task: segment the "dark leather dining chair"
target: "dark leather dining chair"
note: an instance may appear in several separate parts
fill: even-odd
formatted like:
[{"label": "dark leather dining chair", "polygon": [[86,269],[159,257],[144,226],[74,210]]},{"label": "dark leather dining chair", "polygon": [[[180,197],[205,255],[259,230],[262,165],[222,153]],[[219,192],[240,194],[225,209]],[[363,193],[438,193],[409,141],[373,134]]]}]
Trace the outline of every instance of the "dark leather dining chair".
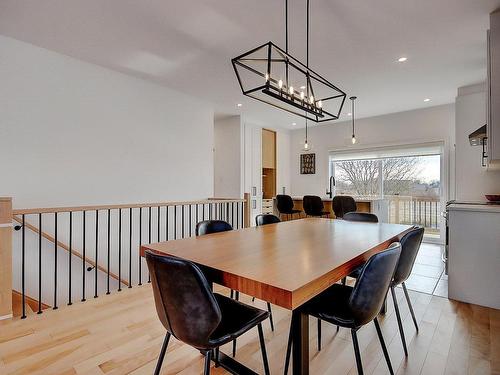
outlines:
[{"label": "dark leather dining chair", "polygon": [[309,195],[303,196],[303,206],[305,214],[308,216],[320,217],[325,216],[330,216],[330,212],[324,211],[324,205],[321,197],[317,196]]},{"label": "dark leather dining chair", "polygon": [[362,212],[349,212],[344,214],[343,219],[347,221],[360,222],[378,223],[379,222],[378,218],[375,214]]},{"label": "dark leather dining chair", "polygon": [[221,232],[233,230],[231,225],[225,221],[221,220],[207,220],[198,222],[196,226],[195,231],[196,236],[199,236],[208,234]]},{"label": "dark leather dining chair", "polygon": [[[279,218],[274,215],[270,214],[261,214],[256,216],[256,226],[261,226],[265,225],[278,223],[282,221]],[[267,304],[267,308],[270,315],[269,319],[270,319],[271,330],[274,332],[274,325],[272,313],[271,305],[268,301]],[[252,297],[252,302],[254,302],[256,297]]]},{"label": "dark leather dining chair", "polygon": [[202,272],[194,263],[174,257],[158,255],[146,250],[145,256],[150,273],[157,314],[167,332],[164,339],[154,374],[159,375],[171,336],[201,351],[205,356],[204,374],[208,375],[210,371],[210,364],[213,354],[216,364],[219,360],[219,347],[235,339],[251,329],[257,326],[258,330],[265,373],[269,375],[269,369],[261,322],[269,317],[269,313],[219,294],[213,293],[210,286]]},{"label": "dark leather dining chair", "polygon": [[[401,338],[405,355],[408,356],[408,352],[398,304],[394,289],[399,285],[401,285],[412,317],[413,322],[418,333],[419,328],[405,283],[405,281],[409,278],[419,250],[424,234],[424,227],[416,226],[400,238],[401,248],[401,255],[390,288],[393,300]],[[361,273],[362,268],[358,268],[348,276],[355,278],[358,278]]]},{"label": "dark leather dining chair", "polygon": [[278,223],[282,221],[276,216],[271,214],[260,214],[256,216],[256,226],[260,226],[264,225]]},{"label": "dark leather dining chair", "polygon": [[338,195],[333,198],[332,202],[332,206],[334,213],[337,218],[343,218],[346,213],[356,211],[357,209],[356,203],[353,197],[341,195]]},{"label": "dark leather dining chair", "polygon": [[[303,306],[304,312],[315,317],[333,324],[350,329],[354,348],[358,374],[363,374],[362,364],[357,335],[357,331],[363,326],[373,321],[375,326],[385,359],[389,368],[390,374],[394,374],[390,359],[377,318],[394,275],[401,251],[401,244],[396,242],[390,245],[388,249],[372,256],[364,265],[354,287],[340,284],[335,284]],[[287,372],[290,358],[291,340],[291,332],[290,330],[285,367],[285,375]]]},{"label": "dark leather dining chair", "polygon": [[294,209],[294,203],[292,198],[288,195],[276,195],[276,205],[281,219],[282,215],[286,215],[290,218],[293,218],[294,213],[295,214],[299,214],[299,217],[302,211],[300,210]]},{"label": "dark leather dining chair", "polygon": [[[234,230],[231,225],[225,221],[221,220],[206,220],[204,221],[198,222],[196,226],[195,231],[196,236],[208,235],[209,234],[222,232]],[[234,292],[231,288],[230,294],[230,298],[235,298],[238,302],[239,298],[239,291]],[[236,338],[233,342],[233,358],[236,354]]]}]

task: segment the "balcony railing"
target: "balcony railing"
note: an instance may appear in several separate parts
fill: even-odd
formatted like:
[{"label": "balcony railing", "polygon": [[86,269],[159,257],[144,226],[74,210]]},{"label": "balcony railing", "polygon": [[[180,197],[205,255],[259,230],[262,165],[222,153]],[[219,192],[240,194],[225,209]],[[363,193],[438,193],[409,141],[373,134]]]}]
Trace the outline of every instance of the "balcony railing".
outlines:
[{"label": "balcony railing", "polygon": [[431,234],[438,235],[440,230],[441,208],[440,199],[437,197],[427,197],[401,196],[394,195],[383,197],[389,201],[389,222],[394,223],[412,225],[420,225],[424,227],[427,234]]}]

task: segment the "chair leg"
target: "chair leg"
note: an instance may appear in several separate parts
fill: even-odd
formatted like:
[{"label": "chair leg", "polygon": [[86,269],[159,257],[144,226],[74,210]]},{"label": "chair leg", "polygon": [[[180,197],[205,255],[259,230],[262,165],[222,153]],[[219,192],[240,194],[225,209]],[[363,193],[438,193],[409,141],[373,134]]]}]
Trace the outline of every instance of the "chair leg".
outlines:
[{"label": "chair leg", "polygon": [[401,338],[405,355],[406,356],[408,356],[408,353],[402,323],[398,305],[394,287],[391,287],[391,292],[394,304],[397,320]]},{"label": "chair leg", "polygon": [[236,291],[235,294],[235,300],[238,301],[239,301],[239,291]]},{"label": "chair leg", "polygon": [[232,356],[235,357],[236,353],[236,351],[237,339],[234,339],[232,343]]},{"label": "chair leg", "polygon": [[321,332],[322,334],[321,327],[321,319],[318,318],[317,321],[317,341],[318,351],[321,351]]},{"label": "chair leg", "polygon": [[231,299],[235,298],[234,297],[234,290],[231,289],[230,296]]},{"label": "chair leg", "polygon": [[220,363],[219,364],[220,354],[220,349],[218,346],[215,350],[215,367],[219,367]]},{"label": "chair leg", "polygon": [[255,300],[255,297],[252,297],[252,302],[256,301]]},{"label": "chair leg", "polygon": [[288,338],[286,354],[284,370],[284,375],[287,375],[289,366],[291,353],[292,345],[292,325],[290,325],[289,335]]},{"label": "chair leg", "polygon": [[403,281],[402,285],[405,296],[407,301],[412,318],[417,332],[419,331],[419,329],[416,318],[414,312],[411,302],[406,286],[404,282]]},{"label": "chair leg", "polygon": [[346,285],[346,277],[342,278],[342,282],[341,280],[342,284],[342,285]]},{"label": "chair leg", "polygon": [[210,373],[211,357],[212,351],[210,350],[206,352],[205,357],[204,371],[204,375],[209,375]]},{"label": "chair leg", "polygon": [[271,305],[268,301],[267,303],[267,307],[269,314],[270,312],[270,318],[269,316],[270,322],[270,324],[272,332],[274,332],[274,326],[272,313],[271,306]]},{"label": "chair leg", "polygon": [[359,345],[357,337],[357,334],[355,329],[351,329],[351,332],[354,349],[358,373],[359,375],[363,375],[363,371],[360,353]]},{"label": "chair leg", "polygon": [[157,363],[154,373],[154,375],[159,375],[162,365],[167,349],[169,341],[171,336],[170,332],[167,332],[164,339],[160,352]]},{"label": "chair leg", "polygon": [[262,325],[260,322],[258,325],[258,330],[260,343],[264,368],[265,375],[269,375],[270,373],[267,355],[265,344],[265,342],[263,332]]},{"label": "chair leg", "polygon": [[374,322],[377,332],[378,337],[383,351],[384,355],[386,361],[391,375],[395,375],[394,374],[391,362],[385,343],[379,324],[377,317],[376,319],[375,317]]}]

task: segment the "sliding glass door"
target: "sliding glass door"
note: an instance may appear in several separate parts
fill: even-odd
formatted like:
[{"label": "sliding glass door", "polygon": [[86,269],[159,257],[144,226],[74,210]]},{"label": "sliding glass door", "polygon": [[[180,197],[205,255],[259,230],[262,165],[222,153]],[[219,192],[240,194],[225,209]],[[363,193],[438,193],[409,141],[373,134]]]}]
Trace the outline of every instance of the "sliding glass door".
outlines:
[{"label": "sliding glass door", "polygon": [[384,200],[388,206],[388,222],[395,223],[424,226],[427,238],[439,239],[440,233],[441,216],[442,186],[441,181],[442,147],[437,145],[428,146],[396,147],[356,151],[330,153],[330,175],[334,175],[336,182],[336,194],[350,195],[358,198],[379,199]]}]

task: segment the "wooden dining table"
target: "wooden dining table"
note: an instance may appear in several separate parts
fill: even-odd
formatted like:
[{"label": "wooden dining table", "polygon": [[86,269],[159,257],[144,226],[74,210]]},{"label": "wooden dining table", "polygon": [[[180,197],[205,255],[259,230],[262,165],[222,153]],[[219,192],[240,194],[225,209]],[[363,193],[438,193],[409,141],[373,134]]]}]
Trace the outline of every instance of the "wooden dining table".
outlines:
[{"label": "wooden dining table", "polygon": [[[342,220],[321,218],[306,218],[257,227],[253,227],[201,236],[150,244],[141,246],[141,256],[148,250],[161,254],[174,256],[194,262],[202,268],[210,281],[259,299],[264,300],[292,311],[293,374],[309,375],[309,318],[301,309],[302,305],[348,275],[375,253],[382,251],[412,227],[407,225],[352,222]],[[230,357],[221,353],[221,365],[234,373],[254,373]]]}]

